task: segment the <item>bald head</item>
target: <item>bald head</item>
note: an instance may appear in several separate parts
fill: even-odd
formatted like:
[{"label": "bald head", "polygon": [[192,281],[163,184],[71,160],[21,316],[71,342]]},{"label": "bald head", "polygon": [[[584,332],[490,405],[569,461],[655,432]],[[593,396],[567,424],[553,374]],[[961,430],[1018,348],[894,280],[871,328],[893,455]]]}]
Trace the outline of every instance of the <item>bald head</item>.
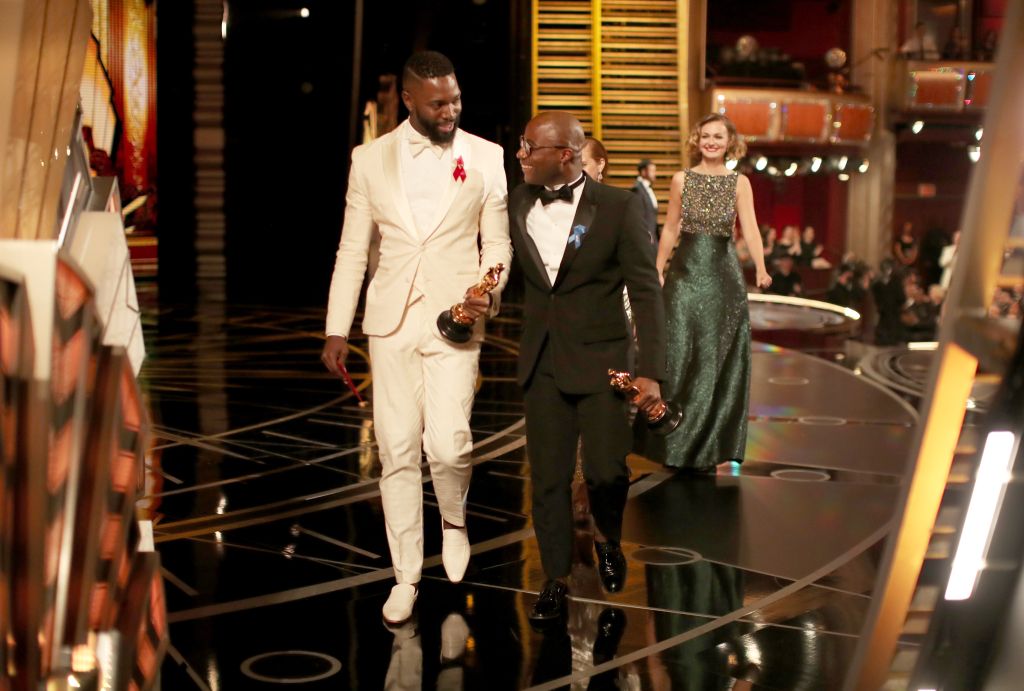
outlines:
[{"label": "bald head", "polygon": [[577,118],[570,113],[561,111],[552,111],[539,114],[528,123],[523,138],[527,146],[521,147],[517,155],[528,183],[552,186],[572,182],[577,179],[582,171],[581,153],[586,139],[582,126]]}]

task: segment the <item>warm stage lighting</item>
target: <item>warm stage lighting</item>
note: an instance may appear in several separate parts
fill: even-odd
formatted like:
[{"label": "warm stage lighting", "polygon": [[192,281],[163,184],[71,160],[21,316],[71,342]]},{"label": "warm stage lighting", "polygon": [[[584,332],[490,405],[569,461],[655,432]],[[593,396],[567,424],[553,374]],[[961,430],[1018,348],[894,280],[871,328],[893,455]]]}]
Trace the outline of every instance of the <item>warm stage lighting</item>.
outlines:
[{"label": "warm stage lighting", "polygon": [[976,131],[974,136],[976,140],[980,142],[983,136],[983,127],[979,127]]},{"label": "warm stage lighting", "polygon": [[918,120],[913,123],[911,127],[911,131],[915,134],[917,134],[921,132],[924,126],[924,121]]},{"label": "warm stage lighting", "polygon": [[796,162],[792,162],[786,169],[784,172],[785,176],[789,177],[795,174],[798,168],[798,164]]},{"label": "warm stage lighting", "polygon": [[768,162],[766,157],[762,156],[757,159],[755,166],[756,170],[761,171],[765,170]]},{"label": "warm stage lighting", "polygon": [[810,171],[815,174],[820,169],[822,162],[822,158],[816,156],[812,157]]},{"label": "warm stage lighting", "polygon": [[738,160],[734,159],[729,159],[731,160],[727,161],[725,165],[726,165],[727,169],[731,170],[735,170],[738,164]]},{"label": "warm stage lighting", "polygon": [[994,523],[1004,496],[1006,485],[1011,476],[1010,470],[1016,453],[1018,440],[1013,432],[996,430],[989,433],[985,443],[962,530],[953,561],[945,595],[945,600],[964,600],[972,597],[980,571],[985,566],[985,558],[992,535]]},{"label": "warm stage lighting", "polygon": [[979,161],[981,153],[980,150],[980,146],[967,146],[967,152],[969,157],[973,164]]},{"label": "warm stage lighting", "polygon": [[846,173],[840,173],[837,178],[841,181],[849,181],[850,177],[850,175]]},{"label": "warm stage lighting", "polygon": [[837,166],[840,171],[845,171],[849,161],[848,157],[846,155],[842,155],[839,160]]},{"label": "warm stage lighting", "polygon": [[869,167],[869,160],[865,160],[859,165],[858,170],[861,173],[865,173],[868,171]]},{"label": "warm stage lighting", "polygon": [[308,18],[310,15],[310,11],[308,8],[304,7],[299,10],[299,13],[300,17],[304,18]]}]

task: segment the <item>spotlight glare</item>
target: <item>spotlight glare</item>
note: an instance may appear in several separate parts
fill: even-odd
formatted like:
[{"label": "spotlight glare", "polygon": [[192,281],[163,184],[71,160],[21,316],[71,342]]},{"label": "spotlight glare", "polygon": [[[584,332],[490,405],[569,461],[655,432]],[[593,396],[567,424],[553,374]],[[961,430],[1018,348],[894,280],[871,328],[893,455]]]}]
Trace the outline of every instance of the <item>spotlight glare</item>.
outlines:
[{"label": "spotlight glare", "polygon": [[756,170],[761,171],[765,170],[768,162],[766,157],[762,156],[757,159],[755,166]]},{"label": "spotlight glare", "polygon": [[792,162],[787,168],[784,173],[787,177],[795,174],[798,168],[798,164],[796,162]]},{"label": "spotlight glare", "polygon": [[837,167],[841,171],[845,171],[846,168],[849,161],[848,156],[844,155],[839,159]]},{"label": "spotlight glare", "polygon": [[726,168],[730,170],[735,170],[738,164],[738,160],[736,159],[731,159],[725,163],[726,167]]},{"label": "spotlight glare", "polygon": [[777,167],[773,166],[769,166],[766,171],[771,175],[778,175],[779,171]]},{"label": "spotlight glare", "polygon": [[921,120],[916,120],[912,125],[911,130],[915,135],[921,132],[924,126],[924,122]]},{"label": "spotlight glare", "polygon": [[983,127],[979,127],[976,131],[974,136],[976,140],[980,142],[982,140],[983,134]]},{"label": "spotlight glare", "polygon": [[304,18],[308,18],[310,15],[310,11],[308,8],[304,7],[299,10],[299,13],[300,17]]},{"label": "spotlight glare", "polygon": [[967,152],[970,159],[973,163],[979,162],[981,153],[980,147],[975,145],[976,146],[967,146]]},{"label": "spotlight glare", "polygon": [[841,181],[849,181],[850,177],[850,175],[846,173],[840,173],[837,178]]},{"label": "spotlight glare", "polygon": [[812,173],[816,173],[820,169],[822,162],[822,158],[816,156],[812,158],[811,167],[810,169]]},{"label": "spotlight glare", "polygon": [[869,167],[869,160],[865,160],[859,165],[858,169],[860,173],[865,173],[868,171]]},{"label": "spotlight glare", "polygon": [[995,430],[988,433],[981,458],[966,515],[953,561],[945,594],[945,600],[964,600],[971,597],[975,588],[980,570],[984,567],[986,554],[992,535],[993,526],[1004,496],[1006,485],[1011,476],[1010,471],[1015,456],[1018,441],[1014,432]]}]

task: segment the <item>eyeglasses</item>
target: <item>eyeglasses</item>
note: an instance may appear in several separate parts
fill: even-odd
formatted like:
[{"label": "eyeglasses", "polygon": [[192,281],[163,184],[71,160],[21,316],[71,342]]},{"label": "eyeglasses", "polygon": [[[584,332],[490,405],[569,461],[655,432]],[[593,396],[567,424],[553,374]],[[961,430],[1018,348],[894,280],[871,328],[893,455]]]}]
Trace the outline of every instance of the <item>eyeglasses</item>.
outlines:
[{"label": "eyeglasses", "polygon": [[520,148],[524,151],[525,156],[529,157],[533,151],[544,149],[568,149],[577,152],[578,150],[568,144],[560,145],[550,145],[540,146],[532,145],[522,134],[519,139]]}]

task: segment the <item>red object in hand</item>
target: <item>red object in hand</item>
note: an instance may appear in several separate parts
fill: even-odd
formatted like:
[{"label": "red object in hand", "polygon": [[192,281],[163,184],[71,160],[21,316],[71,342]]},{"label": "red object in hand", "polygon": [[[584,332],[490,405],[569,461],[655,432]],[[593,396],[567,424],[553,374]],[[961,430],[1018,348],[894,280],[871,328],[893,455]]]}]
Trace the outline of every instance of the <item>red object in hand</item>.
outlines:
[{"label": "red object in hand", "polygon": [[339,363],[341,372],[344,380],[349,389],[355,396],[360,407],[366,407],[366,402],[360,394],[347,370],[344,365]]},{"label": "red object in hand", "polygon": [[456,160],[456,165],[455,169],[453,173],[453,178],[460,181],[465,181],[466,177],[466,172],[464,166],[463,159],[460,155]]}]

